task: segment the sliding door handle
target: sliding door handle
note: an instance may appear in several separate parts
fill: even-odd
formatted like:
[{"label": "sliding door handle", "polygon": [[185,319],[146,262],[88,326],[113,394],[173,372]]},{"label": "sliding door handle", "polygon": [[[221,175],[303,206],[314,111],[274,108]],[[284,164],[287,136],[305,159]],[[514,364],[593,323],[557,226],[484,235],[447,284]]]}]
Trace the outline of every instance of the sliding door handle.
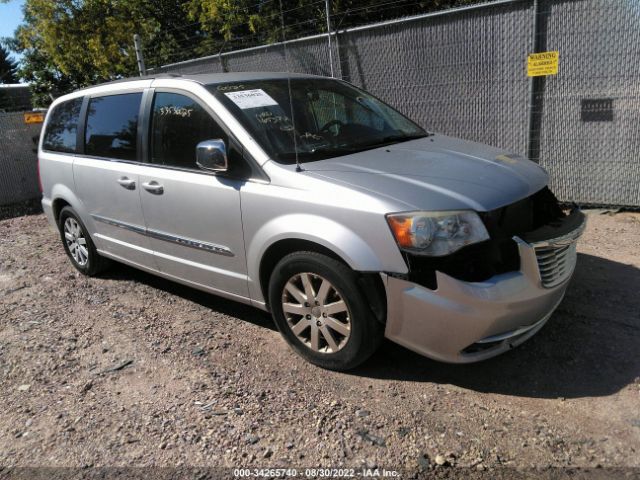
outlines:
[{"label": "sliding door handle", "polygon": [[128,177],[124,176],[125,177],[120,177],[117,181],[121,186],[127,189],[131,190],[135,189],[135,180],[129,179]]},{"label": "sliding door handle", "polygon": [[162,194],[164,190],[162,185],[155,181],[149,181],[151,182],[146,182],[142,184],[143,188],[151,193],[156,194]]}]

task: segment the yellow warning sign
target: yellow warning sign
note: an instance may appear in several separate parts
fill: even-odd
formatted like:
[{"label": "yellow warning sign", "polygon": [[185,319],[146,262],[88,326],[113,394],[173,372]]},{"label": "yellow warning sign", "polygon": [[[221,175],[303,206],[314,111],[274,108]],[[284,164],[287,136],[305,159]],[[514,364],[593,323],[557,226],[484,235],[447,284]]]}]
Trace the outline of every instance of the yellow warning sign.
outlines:
[{"label": "yellow warning sign", "polygon": [[24,115],[24,123],[27,124],[43,123],[44,119],[44,112],[25,112]]},{"label": "yellow warning sign", "polygon": [[527,73],[528,77],[539,76],[555,75],[558,73],[559,51],[548,51],[550,52],[545,52],[529,54],[527,64]]}]

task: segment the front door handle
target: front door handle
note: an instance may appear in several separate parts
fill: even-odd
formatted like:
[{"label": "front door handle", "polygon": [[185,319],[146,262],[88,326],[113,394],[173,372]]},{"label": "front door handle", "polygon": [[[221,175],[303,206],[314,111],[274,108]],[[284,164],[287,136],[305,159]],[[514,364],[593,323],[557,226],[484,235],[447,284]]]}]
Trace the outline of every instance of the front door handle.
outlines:
[{"label": "front door handle", "polygon": [[155,181],[149,181],[151,182],[146,182],[142,184],[143,188],[151,193],[156,194],[162,194],[164,190],[162,185]]},{"label": "front door handle", "polygon": [[117,181],[120,185],[127,189],[131,190],[135,189],[135,180],[129,179],[128,177],[124,176],[125,177],[120,177]]}]

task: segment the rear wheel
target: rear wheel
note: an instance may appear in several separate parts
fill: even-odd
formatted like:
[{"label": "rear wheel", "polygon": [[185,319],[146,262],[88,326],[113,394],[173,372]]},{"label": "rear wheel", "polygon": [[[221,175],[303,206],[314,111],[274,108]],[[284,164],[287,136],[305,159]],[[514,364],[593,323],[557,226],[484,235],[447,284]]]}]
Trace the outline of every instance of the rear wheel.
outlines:
[{"label": "rear wheel", "polygon": [[99,255],[87,230],[77,214],[71,207],[67,206],[62,209],[59,216],[58,224],[60,233],[64,248],[74,267],[82,273],[89,276],[93,276],[99,273],[108,267],[110,263],[109,260]]},{"label": "rear wheel", "polygon": [[274,320],[283,336],[296,352],[308,361],[324,368],[335,370],[348,370],[365,361],[377,348],[383,337],[383,327],[376,319],[357,284],[357,274],[346,265],[330,257],[314,252],[301,252],[288,255],[277,264],[271,276],[269,288],[269,300]]}]

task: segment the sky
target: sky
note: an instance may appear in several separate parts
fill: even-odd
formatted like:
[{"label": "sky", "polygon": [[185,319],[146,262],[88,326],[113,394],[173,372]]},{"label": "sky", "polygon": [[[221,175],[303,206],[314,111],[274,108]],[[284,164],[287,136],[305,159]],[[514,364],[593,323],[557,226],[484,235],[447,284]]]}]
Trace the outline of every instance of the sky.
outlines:
[{"label": "sky", "polygon": [[[22,7],[24,4],[24,0],[10,0],[6,3],[0,1],[0,38],[5,37],[12,37],[16,28],[22,21]],[[20,58],[14,53],[12,53],[13,59],[17,60]]]}]

